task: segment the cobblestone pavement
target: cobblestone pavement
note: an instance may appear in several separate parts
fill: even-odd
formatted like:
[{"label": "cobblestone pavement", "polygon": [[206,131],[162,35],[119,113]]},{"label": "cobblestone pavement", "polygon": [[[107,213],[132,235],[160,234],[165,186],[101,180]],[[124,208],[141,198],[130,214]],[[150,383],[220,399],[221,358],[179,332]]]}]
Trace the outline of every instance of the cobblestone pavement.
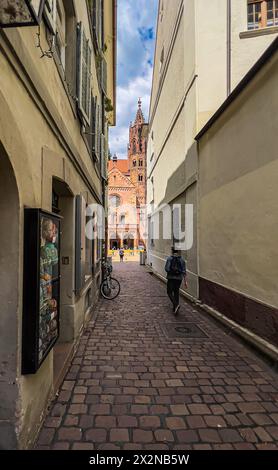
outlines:
[{"label": "cobblestone pavement", "polygon": [[[100,300],[97,306],[98,315],[96,321],[90,323],[84,334],[66,377],[45,421],[37,443],[37,449],[150,449],[278,449],[278,384],[277,375],[239,340],[231,336],[229,332],[196,308],[182,300],[178,317],[173,316],[163,283],[146,272],[144,267],[134,263],[116,265],[114,275],[121,281],[122,293],[115,301]],[[178,336],[190,327],[187,323],[195,323],[207,336],[184,339]]]}]

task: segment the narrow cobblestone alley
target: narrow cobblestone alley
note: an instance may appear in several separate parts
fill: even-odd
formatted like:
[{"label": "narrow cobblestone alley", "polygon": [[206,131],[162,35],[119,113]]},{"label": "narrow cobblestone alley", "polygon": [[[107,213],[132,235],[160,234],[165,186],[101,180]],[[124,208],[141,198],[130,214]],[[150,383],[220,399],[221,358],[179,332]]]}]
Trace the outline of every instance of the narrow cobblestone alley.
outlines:
[{"label": "narrow cobblestone alley", "polygon": [[[88,325],[59,393],[52,405],[40,434],[36,447],[40,449],[144,449],[148,450],[165,449],[277,449],[278,435],[278,380],[274,371],[228,331],[182,299],[179,316],[173,317],[164,284],[135,262],[115,265],[114,274],[121,282],[122,291],[119,297],[112,302],[100,300],[97,306],[97,318]],[[192,323],[199,328],[191,330],[191,338],[184,338],[180,335],[187,331]]]}]

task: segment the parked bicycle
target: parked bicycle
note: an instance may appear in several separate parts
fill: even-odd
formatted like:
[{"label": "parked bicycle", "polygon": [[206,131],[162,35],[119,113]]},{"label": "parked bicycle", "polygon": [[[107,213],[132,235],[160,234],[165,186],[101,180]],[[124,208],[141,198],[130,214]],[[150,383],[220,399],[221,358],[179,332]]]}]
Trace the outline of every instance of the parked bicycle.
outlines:
[{"label": "parked bicycle", "polygon": [[103,279],[100,288],[101,295],[106,299],[111,300],[115,299],[119,294],[121,289],[119,281],[111,276],[111,273],[113,269],[111,265],[104,261],[103,266]]}]

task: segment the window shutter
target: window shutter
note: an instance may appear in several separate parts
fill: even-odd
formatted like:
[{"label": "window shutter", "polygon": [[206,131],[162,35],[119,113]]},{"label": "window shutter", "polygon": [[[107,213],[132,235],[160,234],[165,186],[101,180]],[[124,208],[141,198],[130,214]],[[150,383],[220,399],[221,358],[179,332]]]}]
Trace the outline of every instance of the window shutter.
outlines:
[{"label": "window shutter", "polygon": [[102,144],[102,106],[100,103],[99,108],[99,140],[100,156],[101,162],[102,160],[103,149]]},{"label": "window shutter", "polygon": [[102,20],[103,17],[102,12],[102,0],[97,0],[98,2],[98,45],[101,50],[103,48],[102,39],[102,31],[103,27]]},{"label": "window shutter", "polygon": [[96,98],[92,97],[91,108],[91,120],[92,138],[92,150],[95,157],[96,155]]},{"label": "window shutter", "polygon": [[101,153],[100,140],[101,129],[100,124],[100,106],[101,105],[97,104],[97,130],[96,134],[97,146],[97,150],[98,158],[100,161],[101,157]]},{"label": "window shutter", "polygon": [[91,57],[92,51],[89,42],[86,37],[81,23],[79,24],[78,45],[79,58],[78,81],[78,104],[81,114],[85,121],[89,125],[90,123],[91,101]]},{"label": "window shutter", "polygon": [[101,136],[101,174],[102,178],[107,179],[107,142],[105,137],[102,133]]},{"label": "window shutter", "polygon": [[86,259],[85,228],[85,217],[86,205],[85,200],[82,196],[78,195],[76,198],[75,236],[75,290],[78,295],[85,284],[85,263]]},{"label": "window shutter", "polygon": [[77,94],[77,68],[78,58],[77,54],[78,48],[77,50],[78,33],[76,17],[73,12],[70,19],[67,24],[67,33],[66,56],[66,81],[68,85],[71,96],[76,98]]},{"label": "window shutter", "polygon": [[97,160],[99,160],[99,132],[100,134],[99,125],[99,106],[97,101],[97,97],[95,97],[93,101],[94,101],[92,108],[93,115],[92,120],[93,118],[92,130],[93,134],[93,143],[92,143],[94,155]]},{"label": "window shutter", "polygon": [[101,13],[101,0],[94,0],[93,3],[93,8],[92,13],[93,17],[92,19],[93,27],[94,39],[97,48],[101,48],[101,18],[102,20]]},{"label": "window shutter", "polygon": [[49,28],[53,34],[56,34],[56,25],[57,5],[57,0],[46,0],[45,3],[44,12],[44,16],[46,20],[47,24]]},{"label": "window shutter", "polygon": [[90,123],[91,104],[91,66],[92,50],[89,44],[89,41],[87,41],[87,84],[86,103],[86,110],[87,114],[89,117],[89,121]]}]

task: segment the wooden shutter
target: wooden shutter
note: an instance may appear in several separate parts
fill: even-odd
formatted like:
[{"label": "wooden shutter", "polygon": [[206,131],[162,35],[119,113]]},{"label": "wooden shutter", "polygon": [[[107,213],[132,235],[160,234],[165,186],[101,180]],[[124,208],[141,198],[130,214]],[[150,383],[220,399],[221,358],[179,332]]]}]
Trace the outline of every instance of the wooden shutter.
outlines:
[{"label": "wooden shutter", "polygon": [[96,157],[96,105],[97,99],[93,97],[92,96],[91,109],[91,123],[92,141],[92,151],[94,156]]},{"label": "wooden shutter", "polygon": [[85,273],[86,251],[85,224],[86,210],[86,203],[84,198],[79,194],[76,198],[76,206],[75,229],[75,290],[78,295],[85,284]]},{"label": "wooden shutter", "polygon": [[57,9],[56,0],[47,0],[45,1],[44,12],[44,16],[46,20],[48,26],[52,33],[55,34],[56,32],[56,21]]},{"label": "wooden shutter", "polygon": [[107,63],[104,57],[102,57],[101,64],[101,86],[102,90],[106,95],[107,93]]},{"label": "wooden shutter", "polygon": [[107,179],[107,141],[105,137],[105,135],[101,134],[101,174],[102,178]]},{"label": "wooden shutter", "polygon": [[102,0],[97,0],[98,2],[98,43],[99,49],[102,49],[103,47],[102,41],[103,33],[102,34],[103,29],[103,25],[102,18],[103,20],[102,4]]},{"label": "wooden shutter", "polygon": [[78,52],[77,45],[77,22],[73,6],[71,6],[67,11],[69,17],[67,23],[67,32],[66,55],[66,80],[69,87],[70,94],[73,98],[77,96],[77,65],[78,61],[77,50]]},{"label": "wooden shutter", "polygon": [[80,23],[78,27],[79,28],[78,41],[78,53],[79,62],[78,79],[78,106],[81,113],[85,121],[88,125],[90,124],[91,102],[91,59],[92,51],[88,40],[85,35],[84,29]]}]

